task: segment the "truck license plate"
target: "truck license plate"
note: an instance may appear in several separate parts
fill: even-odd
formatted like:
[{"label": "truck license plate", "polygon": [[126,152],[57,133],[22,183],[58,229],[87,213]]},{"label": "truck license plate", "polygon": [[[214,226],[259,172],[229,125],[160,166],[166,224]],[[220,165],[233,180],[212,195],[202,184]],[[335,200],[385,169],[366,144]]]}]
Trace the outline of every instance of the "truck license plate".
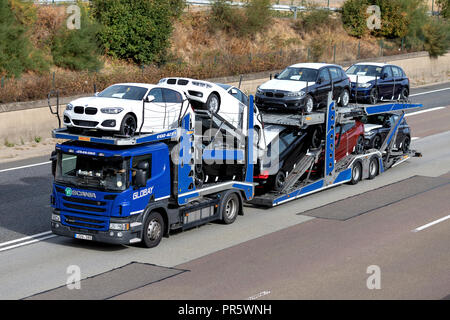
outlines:
[{"label": "truck license plate", "polygon": [[75,234],[75,238],[79,239],[88,240],[92,240],[92,236],[90,235],[79,234]]}]

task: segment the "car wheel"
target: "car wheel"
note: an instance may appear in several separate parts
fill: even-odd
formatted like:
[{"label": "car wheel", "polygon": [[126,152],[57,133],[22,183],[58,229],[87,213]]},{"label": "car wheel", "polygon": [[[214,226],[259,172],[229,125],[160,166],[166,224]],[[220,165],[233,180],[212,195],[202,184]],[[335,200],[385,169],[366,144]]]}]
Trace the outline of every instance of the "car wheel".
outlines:
[{"label": "car wheel", "polygon": [[137,126],[135,118],[130,114],[126,114],[121,123],[120,130],[120,134],[126,136],[130,136],[130,137],[134,135],[136,131]]},{"label": "car wheel", "polygon": [[410,144],[411,140],[410,137],[406,136],[403,140],[401,144],[401,147],[400,147],[403,153],[407,153],[408,152],[410,148]]},{"label": "car wheel", "polygon": [[361,180],[362,174],[362,169],[361,162],[357,161],[353,164],[352,169],[352,177],[350,181],[350,184],[355,185]]},{"label": "car wheel", "polygon": [[280,191],[284,188],[286,181],[286,173],[282,170],[280,170],[276,175],[274,181],[274,190],[276,191]]},{"label": "car wheel", "polygon": [[340,106],[343,107],[347,107],[349,103],[350,99],[350,95],[348,89],[344,89],[341,94],[340,97]]},{"label": "car wheel", "polygon": [[220,108],[220,100],[217,94],[213,93],[211,93],[208,98],[206,104],[206,106],[207,110],[214,114],[218,113],[218,112]]},{"label": "car wheel", "polygon": [[382,136],[376,135],[373,140],[372,144],[372,148],[376,149],[380,149],[382,144],[382,140],[381,137]]},{"label": "car wheel", "polygon": [[401,99],[403,100],[407,100],[409,96],[409,90],[405,87],[403,87],[401,93]]},{"label": "car wheel", "polygon": [[379,171],[379,162],[378,157],[374,156],[370,159],[369,168],[369,175],[368,179],[373,179],[378,175]]},{"label": "car wheel", "polygon": [[307,95],[305,98],[305,103],[304,108],[305,112],[310,113],[314,110],[314,101],[311,95]]},{"label": "car wheel", "polygon": [[226,197],[222,202],[221,208],[222,212],[222,220],[225,224],[229,224],[233,223],[236,219],[239,212],[239,201],[238,196],[234,193],[229,193]]},{"label": "car wheel", "polygon": [[364,152],[364,138],[363,136],[359,136],[357,142],[355,146],[355,153],[358,154],[363,154]]},{"label": "car wheel", "polygon": [[159,212],[153,211],[148,216],[144,225],[143,232],[143,245],[148,248],[152,248],[157,246],[160,242],[163,236],[164,232],[164,220]]},{"label": "car wheel", "polygon": [[370,104],[375,104],[377,103],[379,99],[379,95],[378,90],[377,88],[372,88],[370,92],[369,99]]}]

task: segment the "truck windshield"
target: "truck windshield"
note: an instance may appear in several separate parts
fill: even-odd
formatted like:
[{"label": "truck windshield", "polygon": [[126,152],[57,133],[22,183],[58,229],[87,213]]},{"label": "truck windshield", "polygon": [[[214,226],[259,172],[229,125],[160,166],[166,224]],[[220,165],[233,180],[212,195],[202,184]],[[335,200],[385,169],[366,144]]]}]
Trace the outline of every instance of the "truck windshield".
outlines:
[{"label": "truck windshield", "polygon": [[58,156],[58,164],[56,172],[56,181],[62,183],[68,183],[80,187],[86,187],[100,190],[123,191],[128,187],[128,173],[129,161],[119,157],[98,157],[72,154],[60,152]]},{"label": "truck windshield", "polygon": [[306,68],[288,67],[278,75],[277,80],[289,80],[313,82],[316,81],[318,70]]}]

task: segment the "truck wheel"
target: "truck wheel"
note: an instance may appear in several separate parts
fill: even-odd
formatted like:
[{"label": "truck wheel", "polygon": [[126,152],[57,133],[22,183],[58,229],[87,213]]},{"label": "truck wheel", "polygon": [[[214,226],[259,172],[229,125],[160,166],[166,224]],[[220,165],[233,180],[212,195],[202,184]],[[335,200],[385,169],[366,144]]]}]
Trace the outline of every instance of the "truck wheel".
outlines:
[{"label": "truck wheel", "polygon": [[220,108],[220,100],[217,94],[213,93],[211,93],[208,98],[206,104],[206,108],[213,114],[219,113],[218,112]]},{"label": "truck wheel", "polygon": [[229,224],[233,223],[236,219],[239,212],[239,201],[238,196],[234,193],[229,193],[226,197],[226,198],[222,200],[221,207],[222,216],[222,220],[225,224]]},{"label": "truck wheel", "polygon": [[143,232],[143,245],[148,248],[152,248],[157,246],[160,242],[163,236],[164,232],[164,220],[159,212],[153,211],[148,216],[144,225]]},{"label": "truck wheel", "polygon": [[135,118],[130,114],[126,114],[121,123],[120,130],[120,135],[128,136],[132,137],[135,134],[137,126]]},{"label": "truck wheel", "polygon": [[369,168],[369,175],[368,179],[372,180],[373,179],[378,175],[379,171],[379,161],[378,157],[374,156],[370,159]]},{"label": "truck wheel", "polygon": [[350,184],[355,185],[361,180],[362,174],[362,167],[360,162],[358,161],[357,161],[353,164],[352,169],[352,178],[350,182]]}]

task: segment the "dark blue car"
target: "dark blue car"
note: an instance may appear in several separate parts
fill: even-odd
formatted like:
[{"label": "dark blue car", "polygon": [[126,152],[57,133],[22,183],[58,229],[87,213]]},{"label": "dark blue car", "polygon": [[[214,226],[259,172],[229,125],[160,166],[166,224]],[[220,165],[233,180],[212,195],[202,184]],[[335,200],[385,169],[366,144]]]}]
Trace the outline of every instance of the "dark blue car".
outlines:
[{"label": "dark blue car", "polygon": [[355,64],[348,68],[346,72],[351,81],[351,100],[358,102],[368,102],[372,104],[385,100],[405,100],[409,97],[410,87],[409,80],[404,72],[400,67],[388,64],[378,63],[368,63],[364,62]]}]

